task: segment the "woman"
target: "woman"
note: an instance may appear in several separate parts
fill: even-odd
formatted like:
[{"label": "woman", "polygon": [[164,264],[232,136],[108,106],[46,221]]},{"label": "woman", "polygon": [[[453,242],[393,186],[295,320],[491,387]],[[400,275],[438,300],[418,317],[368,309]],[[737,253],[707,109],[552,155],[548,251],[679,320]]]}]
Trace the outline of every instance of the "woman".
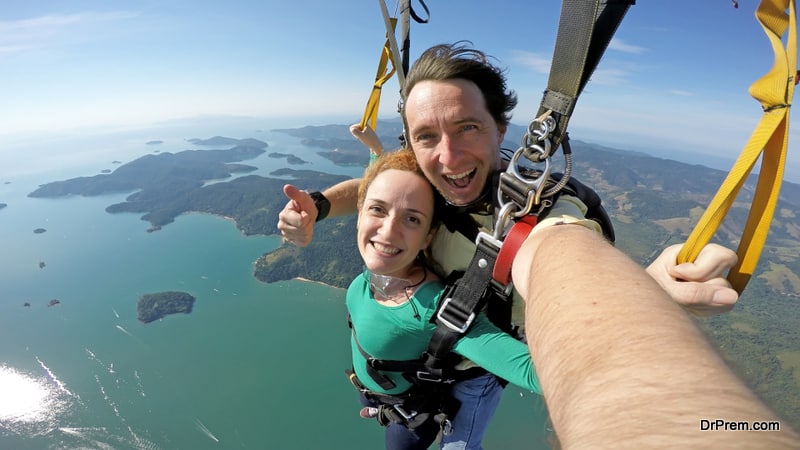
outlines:
[{"label": "woman", "polygon": [[[418,387],[402,373],[376,369],[367,363],[367,359],[398,361],[417,360],[426,349],[435,327],[431,320],[442,295],[444,285],[428,266],[424,253],[431,241],[438,223],[433,189],[418,167],[413,152],[408,149],[381,154],[367,169],[359,187],[358,201],[357,244],[367,270],[352,282],[347,292],[346,301],[353,332],[351,340],[354,375],[353,382],[361,391],[363,404],[374,408],[362,410],[362,415],[379,412],[377,406],[393,396],[402,397]],[[527,346],[496,327],[481,313],[469,331],[453,348],[453,352],[473,361],[483,368],[525,389],[541,393]],[[406,418],[412,425],[413,430],[397,422],[387,423],[386,449],[427,449],[434,440],[442,425],[431,419],[419,424],[416,417]],[[489,417],[474,417],[474,408],[459,408],[457,413],[449,419],[453,430],[443,430],[442,449],[463,448],[469,440],[474,421],[488,421]],[[456,384],[450,395],[460,402],[481,400],[470,391],[471,400],[460,396],[458,386],[472,380],[463,380]],[[389,417],[412,415],[410,411],[390,406],[381,409],[390,412]],[[486,390],[491,395],[500,395],[499,390]]]}]

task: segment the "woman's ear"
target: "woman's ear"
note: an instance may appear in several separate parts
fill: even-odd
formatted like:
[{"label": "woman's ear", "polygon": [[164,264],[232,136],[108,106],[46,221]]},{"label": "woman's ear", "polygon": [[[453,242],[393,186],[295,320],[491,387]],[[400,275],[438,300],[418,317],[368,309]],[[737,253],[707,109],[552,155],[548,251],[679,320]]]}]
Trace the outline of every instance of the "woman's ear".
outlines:
[{"label": "woman's ear", "polygon": [[429,231],[426,237],[425,244],[425,248],[427,249],[430,247],[431,243],[436,231],[436,229],[432,227]]}]

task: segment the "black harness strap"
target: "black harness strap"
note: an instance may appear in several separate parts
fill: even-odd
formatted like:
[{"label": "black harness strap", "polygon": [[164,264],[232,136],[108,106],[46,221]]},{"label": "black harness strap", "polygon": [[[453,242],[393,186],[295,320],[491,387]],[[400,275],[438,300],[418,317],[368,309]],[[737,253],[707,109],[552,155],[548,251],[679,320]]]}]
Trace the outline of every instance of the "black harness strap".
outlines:
[{"label": "black harness strap", "polygon": [[429,372],[426,376],[430,377],[431,381],[441,380],[445,364],[453,346],[469,329],[478,313],[482,308],[486,300],[485,294],[490,287],[492,272],[501,244],[487,239],[478,239],[475,253],[465,273],[455,284],[444,293],[435,317],[437,326],[429,343],[425,365]]},{"label": "black harness strap", "polygon": [[618,27],[630,6],[635,4],[635,0],[563,0],[557,36],[548,83],[537,116],[552,110],[552,115],[556,122],[556,128],[552,133],[552,143],[551,152],[555,152],[566,132],[568,122],[579,96],[598,64]]}]

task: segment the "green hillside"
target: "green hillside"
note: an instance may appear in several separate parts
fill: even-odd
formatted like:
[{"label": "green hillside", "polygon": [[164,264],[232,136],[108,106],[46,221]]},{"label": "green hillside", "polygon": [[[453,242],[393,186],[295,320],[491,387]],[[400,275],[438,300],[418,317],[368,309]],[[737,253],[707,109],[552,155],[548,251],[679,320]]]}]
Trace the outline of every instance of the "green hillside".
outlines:
[{"label": "green hillside", "polygon": [[[734,310],[722,316],[698,320],[699,325],[720,348],[725,358],[761,396],[796,428],[800,427],[800,302],[800,212],[800,186],[785,182],[763,254],[753,277]],[[615,225],[618,248],[643,265],[648,264],[668,245],[684,241],[726,176],[727,172],[655,157],[642,153],[607,148],[573,140],[574,176],[598,191]],[[351,227],[345,222],[337,221],[315,232],[315,241],[306,249],[284,247],[260,258],[255,275],[262,280],[277,280],[277,265],[270,263],[280,260],[284,276],[303,276],[344,288],[350,276],[318,277],[312,275],[341,269],[343,273],[356,274],[360,269],[354,239],[348,245],[339,234],[331,235],[326,227]],[[747,217],[754,190],[754,180],[750,180],[745,186],[713,241],[736,249]],[[346,125],[281,130],[308,140],[308,145],[332,148],[349,136]],[[395,145],[400,123],[379,123],[382,139],[387,148]],[[511,126],[505,143],[520,142],[524,128]],[[366,165],[365,151],[361,148],[357,150]]]},{"label": "green hillside", "polygon": [[[227,182],[205,183],[255,169],[239,162],[264,154],[265,142],[216,137],[201,143],[211,145],[233,145],[227,150],[193,150],[146,156],[119,167],[113,173],[48,183],[28,195],[38,197],[88,196],[116,192],[133,192],[124,202],[109,206],[107,212],[137,212],[157,230],[185,212],[204,212],[232,218],[245,234],[276,234],[277,215],[287,202],[280,190],[287,180],[248,174]],[[733,312],[711,319],[698,319],[698,323],[721,349],[726,359],[758,393],[796,428],[800,427],[800,290],[800,185],[784,183],[774,220],[758,268]],[[684,241],[725,177],[724,171],[573,141],[574,176],[598,191],[616,227],[617,246],[644,266],[666,246]],[[302,277],[345,288],[363,267],[355,244],[355,217],[325,220],[317,225],[314,242],[304,249],[285,245],[257,259],[253,273],[258,280],[269,282]],[[343,145],[354,142],[344,124],[281,131],[297,136],[323,156],[343,164],[367,165],[367,151]],[[713,241],[735,248],[746,220],[754,188],[752,180],[745,187]],[[306,170],[281,169],[271,175],[294,178],[292,183],[309,190],[319,190],[347,178]],[[379,125],[386,148],[396,146],[400,122]],[[520,127],[511,127],[507,142],[520,142]]]}]

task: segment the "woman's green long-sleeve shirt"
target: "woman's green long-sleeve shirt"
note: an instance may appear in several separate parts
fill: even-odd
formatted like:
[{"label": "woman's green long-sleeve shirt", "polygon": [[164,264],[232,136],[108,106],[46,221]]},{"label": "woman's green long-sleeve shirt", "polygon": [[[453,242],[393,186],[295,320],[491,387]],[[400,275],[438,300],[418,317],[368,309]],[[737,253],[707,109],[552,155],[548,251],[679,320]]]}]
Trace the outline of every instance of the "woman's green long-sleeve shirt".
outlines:
[{"label": "woman's green long-sleeve shirt", "polygon": [[[436,327],[430,320],[434,313],[443,292],[444,285],[438,281],[428,282],[419,287],[409,301],[397,306],[380,305],[374,298],[369,287],[369,276],[366,272],[351,282],[346,295],[346,304],[358,342],[365,351],[376,359],[393,360],[416,360],[427,350],[429,341]],[[484,314],[478,314],[473,325],[463,338],[454,345],[453,352],[473,361],[486,370],[522,388],[541,394],[541,389],[526,345],[493,325]],[[360,381],[370,390],[392,394],[402,393],[412,385],[397,372],[382,372],[397,385],[390,392],[382,389],[366,373],[366,360],[357,347],[355,338],[351,337],[353,368]]]}]

